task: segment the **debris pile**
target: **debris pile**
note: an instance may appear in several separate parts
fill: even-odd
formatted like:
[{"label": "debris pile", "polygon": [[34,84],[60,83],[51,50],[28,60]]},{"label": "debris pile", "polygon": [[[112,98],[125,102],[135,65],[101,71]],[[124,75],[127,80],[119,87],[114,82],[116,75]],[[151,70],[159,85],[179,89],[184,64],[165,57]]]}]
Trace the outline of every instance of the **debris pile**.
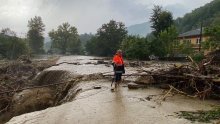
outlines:
[{"label": "debris pile", "polygon": [[211,59],[207,57],[207,59],[198,64],[196,63],[189,57],[192,61],[192,63],[186,64],[175,64],[167,70],[161,70],[153,72],[151,72],[147,71],[148,74],[152,76],[156,83],[162,84],[166,84],[170,90],[166,93],[166,95],[170,93],[171,92],[175,92],[191,97],[198,97],[202,99],[209,98],[209,97],[216,98],[220,98],[220,69],[216,64],[212,64],[213,58],[215,57],[211,57]]},{"label": "debris pile", "polygon": [[208,59],[213,58],[213,59],[211,63],[213,65],[220,65],[220,50],[215,50],[217,51],[212,52],[206,56],[208,57],[206,58],[210,58]]},{"label": "debris pile", "polygon": [[[56,106],[73,100],[77,94],[81,91],[81,86],[80,88],[78,84],[82,81],[102,79],[104,77],[101,73],[86,75],[72,75],[70,72],[62,70],[43,70],[52,66],[57,66],[56,61],[57,59],[48,60],[32,61],[26,58],[19,58],[18,60],[11,62],[0,63],[0,119],[0,123],[3,123],[7,121],[12,117],[20,115],[26,113],[45,109],[49,107]],[[72,64],[76,63],[69,63]]]},{"label": "debris pile", "polygon": [[[33,82],[38,73],[47,68],[55,64],[57,59],[58,58],[54,58],[47,60],[35,61],[31,61],[28,57],[24,56],[19,57],[16,61],[1,61],[0,66],[0,123],[3,122],[11,117],[19,114],[37,110],[45,108],[45,106],[50,106],[45,103],[46,101],[49,105],[52,102],[47,102],[52,100],[53,98],[51,97],[52,93],[50,90],[46,89],[39,89],[27,90],[31,87],[35,87],[40,86]],[[35,102],[37,101],[43,101],[41,102]],[[38,97],[38,99],[34,98]]]}]

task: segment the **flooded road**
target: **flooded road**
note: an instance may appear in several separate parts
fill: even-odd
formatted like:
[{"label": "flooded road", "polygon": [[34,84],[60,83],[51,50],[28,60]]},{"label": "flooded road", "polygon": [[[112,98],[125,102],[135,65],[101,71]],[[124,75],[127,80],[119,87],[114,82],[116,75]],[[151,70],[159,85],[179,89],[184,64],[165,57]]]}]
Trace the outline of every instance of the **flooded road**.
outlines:
[{"label": "flooded road", "polygon": [[[66,103],[56,107],[52,107],[45,110],[30,113],[15,117],[10,120],[7,124],[78,124],[76,123],[85,124],[104,124],[102,123],[111,124],[190,124],[191,122],[182,118],[178,118],[175,114],[175,112],[182,111],[189,111],[204,110],[211,109],[213,105],[219,104],[215,101],[210,101],[208,100],[204,101],[196,99],[191,99],[183,96],[177,95],[167,98],[166,101],[162,101],[161,104],[158,104],[158,100],[161,96],[163,94],[163,90],[155,88],[151,88],[134,90],[129,90],[126,84],[121,84],[117,92],[110,92],[110,80],[104,79],[99,79],[97,80],[80,82],[79,86],[83,90],[75,97],[73,101]],[[49,68],[48,70],[65,70],[69,71],[73,75],[86,75],[90,74],[108,72],[112,71],[112,67],[107,66],[103,64],[95,65],[97,64],[90,64],[98,61],[93,59],[95,57],[75,56],[66,56],[61,58],[57,63],[66,62],[75,62],[80,63],[77,65],[63,64]],[[127,74],[137,72],[136,68],[129,67],[125,69]],[[94,89],[93,86],[101,86],[101,89]]]}]

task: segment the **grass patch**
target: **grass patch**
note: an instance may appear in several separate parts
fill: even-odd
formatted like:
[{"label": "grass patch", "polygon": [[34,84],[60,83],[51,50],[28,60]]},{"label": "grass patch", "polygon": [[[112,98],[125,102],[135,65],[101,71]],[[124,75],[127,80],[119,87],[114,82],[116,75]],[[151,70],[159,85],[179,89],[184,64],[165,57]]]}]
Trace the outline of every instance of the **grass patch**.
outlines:
[{"label": "grass patch", "polygon": [[185,111],[181,111],[178,113],[177,113],[179,117],[187,119],[191,121],[195,122],[195,121],[208,123],[212,121],[213,120],[215,120],[220,119],[220,108],[217,108],[212,110],[206,111],[201,111],[193,112]]}]

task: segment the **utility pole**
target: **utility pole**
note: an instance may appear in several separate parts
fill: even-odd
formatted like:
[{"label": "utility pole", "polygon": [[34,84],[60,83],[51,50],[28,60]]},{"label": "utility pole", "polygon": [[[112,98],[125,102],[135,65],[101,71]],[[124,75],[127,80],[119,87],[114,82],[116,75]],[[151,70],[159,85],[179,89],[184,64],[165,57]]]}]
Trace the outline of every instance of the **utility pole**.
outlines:
[{"label": "utility pole", "polygon": [[202,35],[203,31],[203,21],[201,22],[200,33],[199,46],[199,53],[201,51],[201,47],[202,39],[203,33]]}]

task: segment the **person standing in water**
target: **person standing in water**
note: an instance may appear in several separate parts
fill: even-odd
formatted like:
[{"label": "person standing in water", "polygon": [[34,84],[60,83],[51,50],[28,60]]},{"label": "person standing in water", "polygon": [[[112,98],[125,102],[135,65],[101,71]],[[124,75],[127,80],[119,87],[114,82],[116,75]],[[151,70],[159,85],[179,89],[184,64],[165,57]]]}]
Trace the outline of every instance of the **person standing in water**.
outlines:
[{"label": "person standing in water", "polygon": [[[122,56],[122,50],[117,50],[117,51],[113,58],[113,62],[112,65],[113,63],[114,72],[114,76],[113,81],[115,84],[115,88],[116,90],[119,85],[121,81],[121,77],[124,72],[125,74],[124,62]],[[111,89],[114,90],[114,88]]]}]

